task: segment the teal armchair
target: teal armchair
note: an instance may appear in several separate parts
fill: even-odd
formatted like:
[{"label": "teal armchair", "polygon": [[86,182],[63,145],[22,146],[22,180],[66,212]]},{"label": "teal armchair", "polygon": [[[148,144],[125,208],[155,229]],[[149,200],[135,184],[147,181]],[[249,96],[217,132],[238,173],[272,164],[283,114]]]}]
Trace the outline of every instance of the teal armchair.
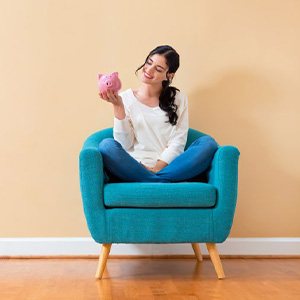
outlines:
[{"label": "teal armchair", "polygon": [[[104,173],[102,156],[98,150],[98,146],[101,140],[113,136],[112,127],[94,133],[87,138],[83,145],[79,158],[80,187],[84,212],[89,230],[93,239],[98,243],[103,244],[96,273],[96,279],[102,278],[112,243],[191,243],[197,259],[202,260],[200,248],[198,243],[206,243],[207,248],[219,280],[225,277],[216,245],[225,241],[231,230],[237,199],[238,169],[239,150],[233,146],[219,146],[209,168],[200,180],[175,183],[160,183],[140,182],[136,183],[112,182],[104,183]],[[195,139],[206,134],[193,129],[189,129],[186,149]]]}]

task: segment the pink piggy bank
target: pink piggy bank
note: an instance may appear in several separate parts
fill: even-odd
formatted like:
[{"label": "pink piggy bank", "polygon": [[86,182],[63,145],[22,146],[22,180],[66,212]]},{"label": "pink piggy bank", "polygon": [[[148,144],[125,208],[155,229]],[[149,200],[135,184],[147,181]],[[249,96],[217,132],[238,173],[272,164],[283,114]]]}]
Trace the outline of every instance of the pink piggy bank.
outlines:
[{"label": "pink piggy bank", "polygon": [[114,72],[110,74],[98,74],[98,86],[99,90],[101,93],[105,92],[109,89],[115,92],[118,92],[121,88],[121,82],[118,76],[118,72]]}]

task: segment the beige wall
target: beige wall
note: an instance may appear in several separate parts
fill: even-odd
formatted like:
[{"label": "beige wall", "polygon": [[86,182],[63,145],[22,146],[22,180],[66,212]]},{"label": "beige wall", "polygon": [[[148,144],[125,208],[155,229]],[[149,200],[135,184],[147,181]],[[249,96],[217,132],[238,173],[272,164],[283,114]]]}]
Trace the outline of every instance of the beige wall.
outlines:
[{"label": "beige wall", "polygon": [[0,237],[88,236],[81,204],[78,174],[78,155],[84,139],[93,132],[112,125],[112,108],[106,103],[101,103],[97,97],[96,76],[98,71],[106,72],[119,71],[124,89],[139,85],[134,72],[151,49],[161,44],[172,44],[181,55],[181,66],[173,83],[189,95],[190,126],[213,135],[222,144],[234,144],[241,150],[238,204],[231,237],[294,237],[300,235],[300,158],[299,124],[300,64],[300,1],[278,1],[274,0],[264,1],[186,1],[176,0],[160,1],[111,1],[23,0],[16,1],[0,0],[0,128],[1,132],[0,179]]}]

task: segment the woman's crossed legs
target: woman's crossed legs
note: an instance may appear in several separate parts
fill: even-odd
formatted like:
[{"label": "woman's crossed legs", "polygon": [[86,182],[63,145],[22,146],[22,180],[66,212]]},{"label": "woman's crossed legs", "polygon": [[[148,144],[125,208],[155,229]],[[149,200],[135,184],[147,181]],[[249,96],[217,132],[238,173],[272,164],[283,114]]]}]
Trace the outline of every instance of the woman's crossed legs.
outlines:
[{"label": "woman's crossed legs", "polygon": [[217,142],[212,137],[205,135],[197,139],[189,146],[187,150],[174,159],[170,164],[155,174],[147,169],[124,150],[120,143],[112,138],[108,138],[101,141],[99,145],[99,150],[101,153],[103,158],[104,166],[112,175],[126,182],[174,182],[185,181],[195,177],[206,171],[209,166],[218,147]]}]

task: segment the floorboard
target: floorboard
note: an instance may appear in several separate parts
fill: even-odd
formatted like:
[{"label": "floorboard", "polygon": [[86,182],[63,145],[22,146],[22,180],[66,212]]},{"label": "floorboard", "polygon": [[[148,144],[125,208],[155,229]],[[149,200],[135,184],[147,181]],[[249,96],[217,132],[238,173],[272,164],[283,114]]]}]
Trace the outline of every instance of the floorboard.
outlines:
[{"label": "floorboard", "polygon": [[0,259],[0,299],[40,300],[73,299],[79,300],[94,299],[140,299],[144,300],[151,299],[168,299],[172,300],[183,299],[212,299],[233,300],[250,299],[277,300],[300,299],[300,259],[248,258],[222,259],[223,266],[226,278],[222,280],[217,279],[211,260],[205,258],[202,262],[198,262],[194,259],[175,259],[139,258],[129,259],[109,258],[102,280],[96,280],[94,277],[97,265],[97,259],[58,259],[12,259]]}]

